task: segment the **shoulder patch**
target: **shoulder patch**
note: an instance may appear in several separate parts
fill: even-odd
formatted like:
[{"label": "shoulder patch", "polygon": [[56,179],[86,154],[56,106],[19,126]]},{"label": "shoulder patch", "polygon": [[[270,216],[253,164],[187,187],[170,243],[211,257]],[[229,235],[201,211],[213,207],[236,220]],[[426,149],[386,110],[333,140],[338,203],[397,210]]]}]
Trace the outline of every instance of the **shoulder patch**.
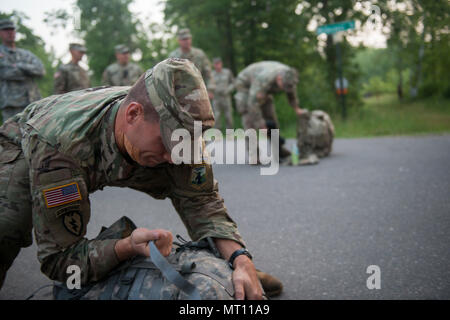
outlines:
[{"label": "shoulder patch", "polygon": [[63,218],[63,225],[68,232],[75,235],[75,236],[79,236],[82,234],[83,226],[83,220],[81,215],[79,211],[71,211],[73,212],[66,213]]},{"label": "shoulder patch", "polygon": [[190,180],[191,180],[191,185],[195,187],[201,187],[207,180],[207,174],[206,165],[200,165],[192,168]]},{"label": "shoulder patch", "polygon": [[80,200],[82,199],[78,183],[76,182],[71,183],[52,188],[44,190],[43,191],[44,198],[46,203],[46,207],[49,208],[56,207],[65,204]]}]

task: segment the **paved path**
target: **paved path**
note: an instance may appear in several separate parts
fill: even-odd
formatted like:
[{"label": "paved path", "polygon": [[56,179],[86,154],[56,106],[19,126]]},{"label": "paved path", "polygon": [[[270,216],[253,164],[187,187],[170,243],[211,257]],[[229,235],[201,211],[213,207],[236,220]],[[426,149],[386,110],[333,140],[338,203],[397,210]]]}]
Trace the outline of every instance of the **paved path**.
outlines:
[{"label": "paved path", "polygon": [[[276,176],[260,176],[258,166],[216,166],[214,175],[219,181],[220,191],[232,216],[236,221],[258,267],[280,278],[286,286],[280,299],[450,299],[450,135],[438,136],[373,138],[369,139],[336,139],[333,154],[315,166],[301,167],[282,167]],[[185,229],[168,200],[154,200],[142,193],[126,189],[107,188],[91,195],[92,219],[88,228],[88,237],[94,237],[102,225],[108,225],[123,215],[128,215],[140,226],[169,229],[187,238]],[[49,282],[39,271],[35,245],[23,250],[10,270],[4,287],[0,294],[0,299],[22,299],[41,285]],[[381,271],[381,290],[369,290],[366,286],[367,275],[366,268],[370,265],[378,265]]]}]

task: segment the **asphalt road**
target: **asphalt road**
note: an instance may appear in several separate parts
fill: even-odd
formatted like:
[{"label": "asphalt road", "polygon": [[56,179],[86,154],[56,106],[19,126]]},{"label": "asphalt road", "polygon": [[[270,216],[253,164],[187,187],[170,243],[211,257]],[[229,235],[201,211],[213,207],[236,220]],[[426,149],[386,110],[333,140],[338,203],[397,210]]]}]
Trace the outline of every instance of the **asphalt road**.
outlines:
[{"label": "asphalt road", "polygon": [[[450,135],[438,136],[373,138],[369,139],[336,139],[333,154],[315,166],[299,167],[282,167],[275,176],[260,176],[258,167],[237,165],[215,167],[215,176],[219,181],[220,192],[231,215],[237,223],[258,268],[277,276],[284,282],[285,289],[279,299],[450,299]],[[102,225],[106,226],[123,215],[131,217],[137,225],[152,228],[166,228],[187,238],[184,227],[168,200],[155,200],[142,193],[126,189],[108,188],[91,195],[92,217],[88,227],[88,237],[94,237]],[[0,299],[23,299],[40,286],[50,282],[39,271],[35,245],[22,250],[8,274],[4,288],[0,292]],[[369,290],[365,284],[370,275],[365,272],[370,264],[379,266],[381,273],[381,288]]]}]

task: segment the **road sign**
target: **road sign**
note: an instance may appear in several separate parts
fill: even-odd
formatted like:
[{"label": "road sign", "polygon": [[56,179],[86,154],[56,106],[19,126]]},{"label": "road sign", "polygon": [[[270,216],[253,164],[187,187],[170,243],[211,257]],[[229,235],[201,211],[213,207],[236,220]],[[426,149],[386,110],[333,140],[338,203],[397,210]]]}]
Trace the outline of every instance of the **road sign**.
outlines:
[{"label": "road sign", "polygon": [[318,27],[316,31],[318,35],[319,34],[324,33],[329,34],[333,34],[337,32],[343,31],[356,28],[355,27],[355,21],[351,20],[353,21],[347,21],[331,24],[325,25]]},{"label": "road sign", "polygon": [[335,88],[338,89],[347,89],[348,87],[348,81],[347,79],[343,77],[342,80],[342,88],[341,86],[341,82],[339,78],[335,80]]}]

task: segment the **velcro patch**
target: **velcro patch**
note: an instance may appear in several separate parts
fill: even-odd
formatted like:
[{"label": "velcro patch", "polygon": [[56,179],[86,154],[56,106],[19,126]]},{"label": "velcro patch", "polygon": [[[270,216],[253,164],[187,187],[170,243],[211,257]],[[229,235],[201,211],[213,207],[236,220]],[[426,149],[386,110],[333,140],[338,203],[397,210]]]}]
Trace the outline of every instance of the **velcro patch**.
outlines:
[{"label": "velcro patch", "polygon": [[191,185],[198,187],[202,186],[207,180],[207,176],[206,165],[199,165],[201,166],[197,166],[192,169],[190,180],[191,180]]},{"label": "velcro patch", "polygon": [[80,200],[82,199],[77,181],[72,183],[56,187],[42,191],[45,199],[47,209],[48,208],[56,207],[65,204]]}]

